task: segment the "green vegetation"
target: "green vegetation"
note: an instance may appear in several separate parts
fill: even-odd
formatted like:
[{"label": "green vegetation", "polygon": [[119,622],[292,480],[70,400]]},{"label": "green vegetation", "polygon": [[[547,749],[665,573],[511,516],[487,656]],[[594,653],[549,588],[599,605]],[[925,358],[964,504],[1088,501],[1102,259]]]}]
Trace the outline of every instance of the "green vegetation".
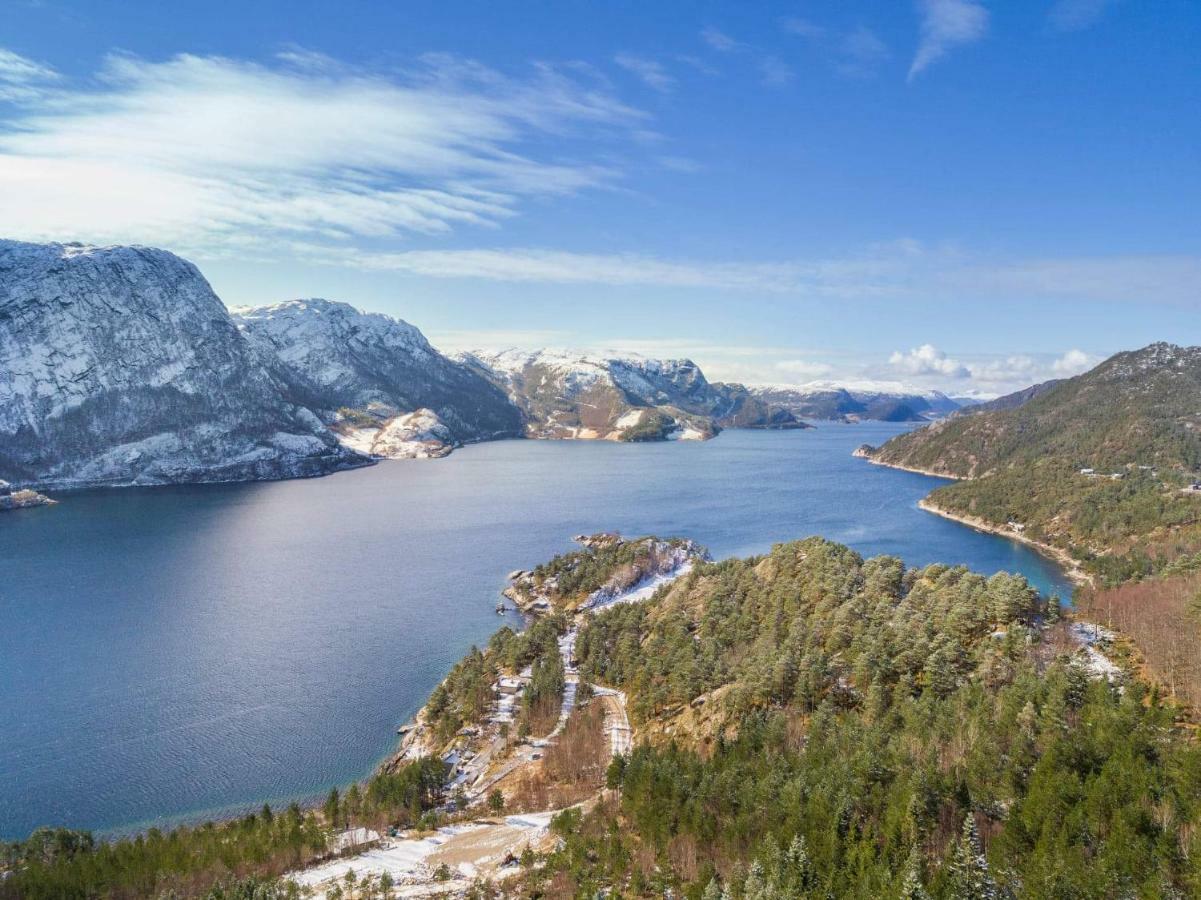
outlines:
[{"label": "green vegetation", "polygon": [[675,426],[675,420],[665,413],[655,409],[644,412],[638,424],[624,430],[620,437],[622,441],[631,442],[640,442],[665,440],[670,432]]},{"label": "green vegetation", "polygon": [[1103,472],[1121,471],[1129,464],[1157,467],[1162,473],[1201,471],[1201,424],[1196,399],[1201,392],[1201,349],[1155,344],[1142,350],[1118,354],[1086,374],[1059,383],[1015,409],[958,416],[890,440],[876,455],[881,461],[934,470],[961,477],[979,477],[1008,468],[1029,466],[1054,458],[1073,468],[1091,467]]},{"label": "green vegetation", "polygon": [[954,513],[975,516],[997,525],[1012,520],[1025,524],[1025,536],[1068,550],[1107,585],[1152,575],[1169,566],[1182,554],[1194,553],[1201,545],[1201,499],[1182,493],[1176,485],[1165,485],[1156,474],[1135,469],[1118,480],[1086,476],[1054,459],[1027,467],[1006,470],[978,479],[958,482],[935,490],[929,497],[936,506]]},{"label": "green vegetation", "polygon": [[[514,674],[531,665],[533,677],[530,685],[525,691],[519,728],[526,733],[536,732],[535,725],[544,722],[547,707],[553,705],[556,719],[558,714],[558,703],[563,694],[564,676],[557,640],[566,628],[566,621],[561,615],[538,619],[525,632],[515,632],[507,626],[494,633],[485,652],[473,647],[432,694],[425,709],[427,722],[439,747],[450,740],[464,727],[476,725],[487,715],[494,701],[494,685],[502,672]],[[532,716],[539,718],[537,723],[531,721]]]},{"label": "green vegetation", "polygon": [[1196,399],[1201,393],[1201,349],[1158,344],[1135,352],[1119,354],[1088,373],[1053,385],[1018,407],[959,416],[892,439],[872,455],[881,462],[941,472],[971,479],[936,490],[929,499],[948,512],[976,516],[996,526],[1014,520],[1024,525],[1026,536],[1068,550],[1106,586],[1159,573],[1181,556],[1201,552],[1201,497],[1184,494],[1181,489],[1201,468],[1201,416]]},{"label": "green vegetation", "polygon": [[[895,559],[862,560],[846,547],[814,539],[776,547],[768,557],[703,566],[654,603],[600,612],[580,636],[584,674],[624,687],[646,734],[674,734],[643,744],[610,767],[609,780],[620,796],[587,816],[568,815],[555,822],[565,844],[531,880],[531,889],[585,897],[610,886],[630,896],[660,896],[668,886],[690,898],[845,897],[1162,897],[1194,895],[1201,889],[1201,752],[1172,727],[1172,713],[1138,682],[1118,687],[1091,678],[1043,616],[1049,611],[1023,579],[1004,575],[987,578],[943,565],[908,571]],[[682,727],[700,709],[719,725],[712,730]]]},{"label": "green vegetation", "polygon": [[347,826],[414,825],[426,811],[441,803],[445,768],[439,759],[422,759],[372,777],[363,788],[353,785],[342,797],[334,790],[324,806],[324,820],[294,804],[278,815],[265,805],[261,811],[229,822],[175,828],[167,833],[154,828],[137,837],[98,842],[90,834],[59,829],[40,829],[25,841],[0,846],[0,899],[67,900],[74,898],[210,897],[214,900],[271,900],[292,895],[287,888],[269,883],[272,878],[328,855],[331,833]]},{"label": "green vegetation", "polygon": [[349,424],[356,427],[379,427],[382,423],[382,419],[365,410],[346,407],[342,407],[337,410],[338,416],[344,421]]},{"label": "green vegetation", "polygon": [[557,607],[577,603],[615,578],[619,579],[625,574],[637,580],[651,567],[663,552],[689,546],[689,542],[681,539],[666,540],[651,536],[626,541],[615,535],[596,535],[589,539],[589,545],[581,549],[556,556],[548,562],[538,565],[533,571],[533,584],[536,589],[545,593]]}]

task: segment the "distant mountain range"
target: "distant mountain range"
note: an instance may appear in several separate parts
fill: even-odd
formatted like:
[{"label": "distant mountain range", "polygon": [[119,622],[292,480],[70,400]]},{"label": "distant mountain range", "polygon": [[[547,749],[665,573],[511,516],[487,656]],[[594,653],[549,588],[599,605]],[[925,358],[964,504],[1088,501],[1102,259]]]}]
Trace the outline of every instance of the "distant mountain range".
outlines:
[{"label": "distant mountain range", "polygon": [[912,422],[929,421],[962,410],[971,401],[956,401],[938,391],[921,393],[887,392],[875,390],[860,390],[834,385],[819,384],[799,387],[762,387],[751,389],[754,395],[767,403],[787,410],[799,418],[845,421],[872,420],[895,422]]},{"label": "distant mountain range", "polygon": [[386,458],[441,456],[463,443],[509,437],[639,440],[709,439],[725,428],[785,429],[810,427],[804,419],[918,421],[943,416],[961,407],[943,394],[893,394],[831,387],[763,389],[709,381],[692,360],[568,353],[544,350],[443,355],[412,324],[325,299],[298,300],[228,311],[195,266],[166,251],[140,247],[106,247],[0,241],[0,475],[19,485],[53,488],[261,479],[317,475]]},{"label": "distant mountain range", "polygon": [[464,353],[456,357],[463,365],[505,390],[514,406],[521,411],[529,437],[604,439],[624,441],[710,438],[723,428],[809,428],[789,411],[768,404],[742,385],[710,383],[696,364],[688,359],[665,360],[567,353],[545,350],[525,351],[511,350],[498,353]]}]

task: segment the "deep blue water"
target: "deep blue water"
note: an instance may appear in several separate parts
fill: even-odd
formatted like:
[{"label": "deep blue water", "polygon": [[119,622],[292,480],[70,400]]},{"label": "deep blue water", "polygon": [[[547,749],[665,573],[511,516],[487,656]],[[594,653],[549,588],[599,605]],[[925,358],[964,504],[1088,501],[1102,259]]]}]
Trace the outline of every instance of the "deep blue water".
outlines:
[{"label": "deep blue water", "polygon": [[61,505],[0,515],[0,837],[19,838],[41,823],[117,831],[310,797],[368,773],[394,745],[396,725],[411,715],[456,659],[500,625],[493,608],[507,571],[537,563],[570,546],[570,535],[599,530],[691,536],[721,557],[765,552],[773,543],[819,533],[868,554],[896,554],[911,564],[966,563],[981,571],[1021,571],[1043,590],[1071,591],[1056,566],[1017,543],[973,531],[915,508],[937,479],[872,466],[849,455],[860,442],[882,442],[900,426],[824,424],[814,431],[776,433],[728,432],[708,443],[638,444],[513,441],[468,447],[441,461],[393,462],[317,480],[64,494]]}]

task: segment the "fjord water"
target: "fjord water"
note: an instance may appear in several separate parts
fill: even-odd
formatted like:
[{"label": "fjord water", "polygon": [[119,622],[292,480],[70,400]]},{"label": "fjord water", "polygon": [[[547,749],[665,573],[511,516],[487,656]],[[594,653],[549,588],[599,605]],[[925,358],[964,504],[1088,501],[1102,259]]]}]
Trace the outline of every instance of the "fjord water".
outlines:
[{"label": "fjord water", "polygon": [[876,467],[849,455],[860,442],[879,443],[904,427],[872,423],[784,433],[728,432],[708,443],[638,444],[511,441],[468,447],[443,460],[394,462],[309,481],[104,491],[65,495],[59,506],[5,514],[0,524],[0,837],[17,839],[42,823],[104,830],[125,830],[307,798],[366,774],[394,746],[396,726],[418,709],[431,689],[472,643],[483,642],[502,622],[493,610],[506,573],[570,548],[570,535],[600,530],[692,536],[719,557],[765,552],[773,543],[819,533],[868,555],[896,554],[910,564],[965,563],[982,572],[1021,571],[1041,589],[1067,595],[1071,588],[1053,564],[1019,544],[969,529],[916,509],[937,479]]}]

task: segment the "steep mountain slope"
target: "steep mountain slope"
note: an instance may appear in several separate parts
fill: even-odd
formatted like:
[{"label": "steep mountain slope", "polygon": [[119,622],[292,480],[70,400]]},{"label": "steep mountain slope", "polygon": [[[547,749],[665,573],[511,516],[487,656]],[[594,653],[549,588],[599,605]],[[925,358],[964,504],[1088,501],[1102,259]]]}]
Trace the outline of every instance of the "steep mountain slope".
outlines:
[{"label": "steep mountain slope", "polygon": [[1042,395],[1061,383],[1062,379],[1052,379],[988,401],[963,405],[962,408],[952,413],[953,416],[968,415],[985,412],[992,412],[1015,409]]},{"label": "steep mountain slope", "polygon": [[986,526],[1011,528],[1030,538],[1071,553],[1106,584],[1156,573],[1189,555],[1201,553],[1201,493],[1185,490],[1201,468],[1201,349],[1158,343],[1137,351],[1119,353],[1087,373],[1052,385],[1017,407],[954,417],[897,437],[865,454],[878,463],[945,474],[967,480],[934,491],[926,502],[934,510],[971,518]]},{"label": "steep mountain slope", "polygon": [[1160,342],[1138,351],[1117,354],[1087,373],[1034,392],[1034,398],[1012,409],[984,411],[950,419],[892,439],[873,456],[880,462],[914,466],[961,477],[972,477],[1053,457],[1078,468],[1114,469],[1131,463],[1192,470],[1201,466],[1201,347],[1185,348]]},{"label": "steep mountain slope", "polygon": [[854,390],[835,385],[819,384],[799,387],[772,386],[753,388],[752,392],[759,398],[776,407],[783,408],[800,418],[852,421],[863,419],[897,422],[923,421],[947,415],[959,409],[960,404],[937,391],[923,393],[898,393],[874,390]]},{"label": "steep mountain slope", "polygon": [[628,441],[672,439],[708,439],[726,425],[737,427],[802,427],[785,412],[774,410],[750,396],[746,389],[736,385],[712,386],[692,360],[658,360],[633,357],[609,357],[538,350],[528,351],[511,350],[498,353],[470,353],[457,357],[466,365],[504,389],[523,415],[529,436],[543,438],[583,438]]},{"label": "steep mountain slope", "polygon": [[240,480],[317,475],[366,460],[342,447],[309,410],[288,400],[195,266],[167,252],[139,247],[99,247],[0,241],[0,475],[20,484],[50,487]]},{"label": "steep mountain slope", "polygon": [[[233,311],[240,328],[259,346],[265,360],[288,386],[291,398],[315,410],[339,432],[347,435],[355,447],[370,446],[369,438],[385,429],[395,418],[424,408],[443,428],[425,431],[426,435],[446,437],[447,445],[521,434],[520,416],[501,390],[478,373],[439,354],[416,327],[385,315],[361,312],[348,304],[311,298]],[[378,445],[385,455],[397,455]]]}]

